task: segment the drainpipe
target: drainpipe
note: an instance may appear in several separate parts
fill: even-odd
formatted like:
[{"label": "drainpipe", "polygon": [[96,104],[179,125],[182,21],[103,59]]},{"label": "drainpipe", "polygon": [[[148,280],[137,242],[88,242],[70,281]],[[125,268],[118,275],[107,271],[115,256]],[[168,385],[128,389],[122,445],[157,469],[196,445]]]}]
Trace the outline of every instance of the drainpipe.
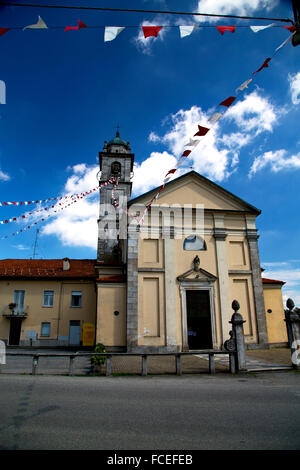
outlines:
[{"label": "drainpipe", "polygon": [[61,301],[62,297],[63,281],[61,281],[59,295],[58,313],[57,324],[57,342],[58,344],[59,330],[60,321],[61,311]]}]

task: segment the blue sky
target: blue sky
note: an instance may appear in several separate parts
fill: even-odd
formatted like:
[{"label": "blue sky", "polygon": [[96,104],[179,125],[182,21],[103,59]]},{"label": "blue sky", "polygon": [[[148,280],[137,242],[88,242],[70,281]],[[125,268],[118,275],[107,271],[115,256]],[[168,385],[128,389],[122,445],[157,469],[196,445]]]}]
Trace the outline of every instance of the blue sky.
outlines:
[{"label": "blue sky", "polygon": [[[0,27],[22,27],[36,23],[39,14],[48,26],[48,30],[12,30],[0,37],[0,80],[6,84],[6,104],[0,104],[0,171],[1,201],[17,201],[46,198],[85,191],[97,187],[98,152],[102,150],[104,141],[113,138],[119,123],[121,138],[130,141],[135,157],[134,196],[161,184],[164,176],[180,155],[186,142],[196,132],[198,123],[204,125],[222,100],[235,93],[236,88],[251,76],[290,34],[280,25],[256,33],[252,32],[248,25],[265,25],[273,22],[254,20],[215,19],[140,13],[119,13],[1,6],[0,11]],[[300,151],[299,118],[300,94],[300,47],[294,47],[289,43],[272,58],[268,68],[261,71],[191,155],[182,171],[189,171],[191,167],[263,211],[257,220],[261,263],[266,270],[264,276],[287,281],[284,293],[300,303],[299,202]],[[32,257],[36,227],[40,228],[36,257],[47,258],[96,258],[98,199],[95,195],[63,211],[57,216],[16,236],[10,235],[26,225],[22,223],[0,225],[1,235],[0,253],[1,258],[27,258]],[[249,2],[245,0],[185,0],[184,11],[292,18],[291,1],[255,0]],[[127,5],[124,1],[110,0],[109,7],[182,11],[182,2],[175,0],[131,0]],[[104,29],[91,26],[127,26],[114,41],[103,43]],[[142,39],[141,24],[165,25],[157,38]],[[23,214],[24,208],[0,207],[1,220]],[[194,24],[197,20],[199,27],[188,37],[180,38],[178,25]],[[46,2],[39,3],[100,6],[94,1]],[[237,25],[235,33],[226,32],[223,36],[215,29],[215,25]],[[79,19],[90,28],[64,32],[64,26],[76,26]],[[36,213],[27,220],[31,225],[41,215]]]}]

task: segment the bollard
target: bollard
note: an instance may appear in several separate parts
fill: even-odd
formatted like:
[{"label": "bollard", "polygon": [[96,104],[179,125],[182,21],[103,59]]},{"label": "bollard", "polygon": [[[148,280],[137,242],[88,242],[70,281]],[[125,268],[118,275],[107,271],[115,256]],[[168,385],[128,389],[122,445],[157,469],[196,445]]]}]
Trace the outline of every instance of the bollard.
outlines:
[{"label": "bollard", "polygon": [[75,355],[71,355],[70,357],[69,368],[69,376],[73,376],[74,374],[74,365]]},{"label": "bollard", "polygon": [[[232,324],[232,331],[229,332],[230,336],[229,340],[225,341],[224,346],[226,350],[235,355],[235,364],[234,369],[236,373],[247,370],[244,337],[243,323],[245,323],[242,316],[238,311],[240,307],[239,302],[235,299],[232,303],[232,307],[235,313],[232,315],[230,323]],[[232,358],[230,361],[230,365],[232,371],[233,369]]]},{"label": "bollard", "polygon": [[38,355],[34,355],[33,357],[32,370],[32,375],[36,375],[38,368],[38,363],[39,357]]},{"label": "bollard", "polygon": [[232,303],[232,307],[234,311],[230,322],[233,327],[233,335],[235,339],[237,353],[236,354],[236,372],[247,370],[246,363],[245,345],[244,340],[244,336],[243,323],[245,323],[240,313],[238,313],[240,306],[238,301],[234,300]]},{"label": "bollard", "polygon": [[111,376],[111,357],[113,356],[109,355],[106,358],[106,376]]},{"label": "bollard", "polygon": [[231,373],[234,374],[236,373],[236,368],[235,353],[230,352],[229,355],[229,368]]},{"label": "bollard", "polygon": [[142,376],[146,376],[147,374],[147,355],[143,355],[142,358]]},{"label": "bollard", "polygon": [[286,303],[287,308],[285,311],[285,319],[286,325],[289,344],[291,351],[291,355],[292,367],[295,369],[300,369],[300,309],[295,307],[295,305],[292,299],[288,299]]},{"label": "bollard", "polygon": [[178,375],[182,375],[182,367],[181,356],[180,354],[176,354],[175,358],[176,362],[176,374]]},{"label": "bollard", "polygon": [[215,367],[214,354],[209,354],[209,373],[211,374],[215,374]]}]

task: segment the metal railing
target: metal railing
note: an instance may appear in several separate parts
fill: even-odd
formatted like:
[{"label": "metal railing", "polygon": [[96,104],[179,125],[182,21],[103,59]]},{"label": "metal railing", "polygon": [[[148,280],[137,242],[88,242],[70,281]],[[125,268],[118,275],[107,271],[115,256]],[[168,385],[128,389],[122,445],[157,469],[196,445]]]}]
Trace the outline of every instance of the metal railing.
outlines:
[{"label": "metal railing", "polygon": [[208,368],[210,374],[215,374],[215,355],[229,355],[229,371],[233,374],[237,373],[238,371],[236,367],[236,351],[212,350],[193,350],[195,351],[171,353],[170,352],[164,353],[97,353],[93,352],[89,353],[81,352],[61,354],[55,353],[23,353],[6,352],[6,356],[27,356],[32,357],[32,375],[36,375],[38,372],[39,359],[42,357],[69,357],[69,364],[68,375],[70,376],[74,375],[75,363],[75,359],[79,357],[93,357],[97,356],[105,358],[105,376],[112,376],[111,363],[112,357],[141,357],[141,375],[144,376],[148,375],[147,360],[149,356],[157,356],[161,357],[168,356],[173,356],[175,360],[176,375],[182,375],[182,357],[192,355],[208,355]]}]

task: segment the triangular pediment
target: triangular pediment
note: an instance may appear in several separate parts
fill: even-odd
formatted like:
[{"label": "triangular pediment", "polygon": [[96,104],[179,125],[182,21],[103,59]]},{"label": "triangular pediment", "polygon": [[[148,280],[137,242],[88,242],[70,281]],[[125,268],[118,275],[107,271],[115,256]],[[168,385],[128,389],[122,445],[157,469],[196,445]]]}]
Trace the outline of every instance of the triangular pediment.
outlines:
[{"label": "triangular pediment", "polygon": [[190,270],[177,277],[177,280],[181,282],[208,282],[212,282],[216,280],[216,276],[201,268],[198,269],[200,270],[195,271],[194,269],[190,269]]},{"label": "triangular pediment", "polygon": [[[192,171],[166,184],[160,195],[159,200],[152,204],[166,205],[178,204],[182,206],[185,204],[190,204],[194,207],[198,204],[203,204],[205,210],[215,210],[247,212],[258,215],[261,211],[241,199],[210,180],[197,173]],[[148,204],[157,192],[158,188],[155,189],[136,198],[130,201],[128,205],[137,204]]]}]

